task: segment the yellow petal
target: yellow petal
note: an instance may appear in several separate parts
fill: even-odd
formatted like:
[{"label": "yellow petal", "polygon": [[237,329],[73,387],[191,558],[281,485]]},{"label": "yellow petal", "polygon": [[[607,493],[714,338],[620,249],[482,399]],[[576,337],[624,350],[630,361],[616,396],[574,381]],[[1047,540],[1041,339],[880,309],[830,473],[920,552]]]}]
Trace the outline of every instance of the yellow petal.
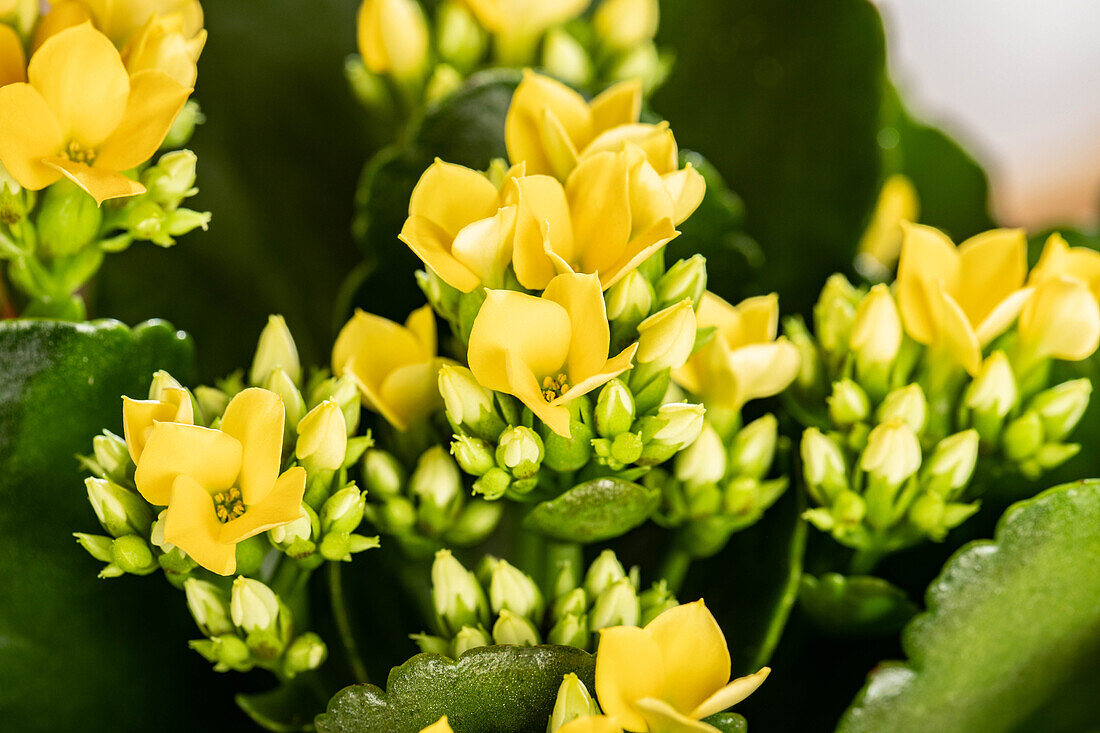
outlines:
[{"label": "yellow petal", "polygon": [[202,567],[218,575],[228,576],[235,571],[235,544],[223,542],[218,538],[223,525],[217,519],[211,494],[190,476],[180,475],[174,481],[170,504],[165,516],[164,533],[165,541],[178,547]]},{"label": "yellow petal", "polygon": [[977,326],[1006,298],[1023,285],[1027,270],[1026,252],[1027,248],[1026,232],[1022,229],[996,229],[979,234],[962,243],[958,250],[961,265],[959,290],[951,293],[966,314],[971,324]]},{"label": "yellow petal", "polygon": [[622,733],[622,728],[614,723],[611,718],[601,715],[594,715],[577,718],[558,729],[556,733]]},{"label": "yellow petal", "polygon": [[633,237],[622,251],[618,261],[600,272],[600,277],[604,290],[610,288],[678,235],[670,218],[664,218],[652,224],[649,228]]},{"label": "yellow petal", "polygon": [[566,310],[555,302],[513,291],[488,290],[486,299],[474,321],[469,341],[468,360],[470,368],[478,382],[489,389],[507,391],[509,382],[504,354],[511,355],[527,366],[536,377],[555,376],[564,368],[569,353],[571,338],[570,318]]},{"label": "yellow petal", "polygon": [[646,698],[659,698],[665,686],[664,660],[660,647],[649,632],[639,628],[620,626],[601,630],[597,652],[595,676],[595,689],[599,703],[604,712],[623,728],[633,731],[648,731],[647,722],[635,707],[637,702]]},{"label": "yellow petal", "polygon": [[425,305],[412,311],[406,320],[405,326],[419,342],[422,348],[422,354],[426,357],[434,357],[437,349],[437,339],[435,315],[430,305]]},{"label": "yellow petal", "polygon": [[0,87],[0,161],[21,186],[33,190],[39,190],[59,179],[62,175],[59,171],[42,163],[42,159],[53,155],[58,152],[63,143],[60,126],[44,99],[31,85],[23,83],[15,83]]},{"label": "yellow petal", "polygon": [[153,505],[167,505],[171,496],[173,483],[179,475],[189,476],[205,489],[210,491],[229,488],[234,485],[241,468],[242,448],[238,440],[219,430],[170,422],[156,423],[147,440],[135,473],[135,484],[140,494]]},{"label": "yellow petal", "polygon": [[695,311],[689,298],[679,303],[664,309],[648,317],[638,325],[639,343],[638,358],[641,363],[655,363],[660,368],[678,368],[684,364],[693,351],[697,333]]},{"label": "yellow petal", "polygon": [[738,395],[736,408],[753,399],[768,397],[778,394],[788,387],[799,372],[800,356],[798,349],[785,338],[779,338],[775,342],[751,344],[733,350],[730,355],[730,369],[735,377],[735,383]]},{"label": "yellow petal", "polygon": [[33,53],[49,38],[63,30],[80,25],[93,19],[86,5],[78,0],[63,0],[62,2],[52,3],[49,12],[42,16],[37,24],[31,49]]},{"label": "yellow petal", "polygon": [[512,189],[517,207],[513,260],[513,264],[517,278],[522,286],[529,289],[544,289],[554,276],[555,268],[545,252],[549,249],[568,262],[573,259],[573,227],[564,188],[556,178],[544,175],[534,175],[515,179]]},{"label": "yellow petal", "polygon": [[663,175],[662,180],[673,202],[674,208],[673,224],[678,225],[690,217],[705,197],[706,184],[702,175],[689,163],[682,169]]},{"label": "yellow petal", "polygon": [[656,124],[642,123],[624,124],[608,129],[598,135],[584,148],[582,155],[586,156],[604,151],[611,152],[620,152],[628,143],[637,147],[642,151],[645,158],[660,176],[677,171],[678,165],[678,148],[673,134],[667,122]]},{"label": "yellow petal", "polygon": [[546,288],[542,298],[559,304],[568,314],[571,332],[571,338],[566,364],[566,370],[571,382],[579,382],[597,373],[607,361],[610,341],[609,327],[606,315],[601,285],[598,276],[583,274],[563,274],[555,277]]},{"label": "yellow petal", "polygon": [[665,671],[665,686],[659,697],[681,712],[690,712],[730,680],[731,661],[725,637],[703,600],[674,607],[659,615],[644,628],[660,649]]},{"label": "yellow petal", "polygon": [[436,722],[421,730],[420,733],[453,733],[451,726],[449,724],[447,716],[443,716]]},{"label": "yellow petal", "polygon": [[587,144],[591,136],[591,114],[587,104],[581,96],[563,84],[525,69],[523,77],[514,94],[505,121],[505,143],[510,160],[514,162],[525,161],[527,175],[554,173],[554,168],[543,146],[542,128],[545,118],[545,111],[549,110],[577,150]]},{"label": "yellow petal", "polygon": [[1030,284],[1036,285],[1047,279],[1060,275],[1076,277],[1085,281],[1096,298],[1100,299],[1100,253],[1085,247],[1070,247],[1059,233],[1054,233],[1048,238],[1038,263],[1031,273]]},{"label": "yellow petal", "polygon": [[379,316],[357,310],[354,316],[343,328],[337,338],[333,351],[332,365],[334,373],[339,376],[351,371],[359,381],[375,390],[379,390],[385,378],[398,367],[427,361],[434,356],[434,349],[428,350],[413,332],[399,324]]},{"label": "yellow petal", "polygon": [[193,87],[197,77],[197,61],[205,43],[207,35],[205,29],[194,39],[184,36],[183,19],[180,15],[168,16],[154,16],[137,32],[124,49],[122,55],[127,71],[132,75],[148,69],[159,69],[185,87]]},{"label": "yellow petal", "polygon": [[0,87],[17,82],[26,82],[26,61],[21,40],[11,26],[0,24]]},{"label": "yellow petal", "polygon": [[477,276],[480,282],[488,287],[504,287],[504,274],[512,258],[512,245],[516,222],[516,206],[507,206],[498,210],[494,216],[473,222],[462,229],[455,238],[452,248],[453,255]]},{"label": "yellow petal", "polygon": [[976,376],[980,367],[981,359],[981,348],[976,334],[962,309],[953,299],[932,283],[933,290],[929,297],[935,308],[934,312],[936,321],[936,343],[942,348],[946,348],[949,354],[972,376]]},{"label": "yellow petal", "polygon": [[625,125],[637,122],[640,115],[643,95],[642,83],[637,78],[617,83],[595,97],[590,104],[593,127],[597,133],[621,125]]},{"label": "yellow petal", "polygon": [[40,92],[58,120],[63,138],[74,141],[86,148],[95,149],[114,131],[122,119],[130,89],[130,81],[118,52],[109,39],[87,23],[61,31],[47,40],[31,59],[28,69],[28,81]]},{"label": "yellow petal", "polygon": [[663,700],[652,698],[644,698],[635,704],[636,708],[646,721],[648,731],[652,733],[715,733],[715,728],[705,723],[687,716]]},{"label": "yellow petal", "polygon": [[220,526],[218,542],[235,544],[255,535],[298,519],[301,513],[301,506],[305,488],[306,472],[304,468],[296,466],[289,469],[277,478],[272,490],[260,501],[251,505],[246,504],[246,513]]},{"label": "yellow petal", "polygon": [[472,222],[492,216],[498,207],[498,191],[484,175],[466,167],[445,162],[437,158],[433,164],[421,176],[410,197],[409,216],[424,216],[446,231],[449,239],[453,239],[463,227]]},{"label": "yellow petal", "polygon": [[1087,358],[1095,352],[1100,342],[1100,310],[1095,299],[1084,282],[1070,277],[1059,276],[1049,278],[1037,287],[1033,296],[1020,315],[1019,330],[1022,342],[1035,352],[1037,358],[1053,358],[1076,361]]},{"label": "yellow petal", "polygon": [[285,411],[282,399],[275,393],[265,389],[252,387],[241,391],[229,403],[222,418],[220,430],[239,441],[242,449],[242,460],[237,486],[241,491],[244,503],[249,506],[259,503],[272,491],[280,467]]},{"label": "yellow petal", "polygon": [[575,246],[577,250],[574,261],[579,260],[584,272],[599,272],[600,265],[605,264],[609,266],[620,261],[632,233],[628,163],[626,154],[603,152],[583,159],[569,177],[566,186],[567,198],[572,216]]},{"label": "yellow petal", "polygon": [[443,228],[426,217],[417,215],[410,215],[406,220],[398,237],[403,242],[433,271],[449,285],[465,293],[472,292],[480,283],[480,278],[452,254],[451,249],[454,240]]},{"label": "yellow petal", "polygon": [[562,404],[567,401],[565,397],[558,398],[552,404],[546,401],[537,378],[528,365],[512,353],[504,353],[504,366],[508,383],[501,391],[514,395],[530,409],[535,416],[541,420],[557,434],[567,439],[571,437],[570,414],[568,408]]},{"label": "yellow petal", "polygon": [[994,306],[982,321],[974,324],[976,335],[981,346],[986,346],[1009,328],[1031,296],[1034,288],[1022,288],[1010,294]]},{"label": "yellow petal", "polygon": [[148,437],[154,426],[154,422],[175,422],[185,424],[193,424],[193,406],[189,395],[186,390],[171,387],[163,389],[161,400],[135,400],[123,396],[123,416],[124,436],[131,459],[137,464]]},{"label": "yellow petal", "polygon": [[98,205],[106,200],[131,196],[143,193],[146,189],[143,185],[116,171],[105,168],[93,167],[64,158],[55,156],[42,158],[43,163],[59,172],[71,180],[95,199]]},{"label": "yellow petal", "polygon": [[158,149],[185,103],[192,90],[184,86],[162,71],[154,68],[136,73],[130,80],[131,88],[124,115],[117,127],[100,148],[94,166],[117,170],[126,170],[137,166],[149,159]]},{"label": "yellow petal", "polygon": [[897,294],[898,304],[906,330],[918,343],[931,344],[937,332],[934,310],[937,306],[928,300],[928,284],[939,283],[938,287],[949,293],[957,292],[961,267],[959,255],[950,240],[938,230],[927,226],[902,222],[903,235],[897,280]]},{"label": "yellow petal", "polygon": [[761,686],[771,672],[770,668],[765,667],[753,674],[735,679],[716,692],[691,712],[689,718],[702,719],[723,711],[747,698]]},{"label": "yellow petal", "polygon": [[551,172],[560,179],[564,180],[576,165],[578,153],[569,133],[550,109],[543,109],[542,115],[538,129],[543,152],[551,168]]},{"label": "yellow petal", "polygon": [[597,388],[631,368],[633,359],[639,344],[633,343],[613,358],[608,359],[598,371],[575,383],[571,384],[569,389],[562,395],[554,400],[554,404],[566,404],[573,399],[588,393]]},{"label": "yellow petal", "polygon": [[377,397],[377,409],[399,430],[407,430],[409,425],[418,418],[431,412],[443,403],[438,390],[438,373],[441,366],[451,360],[433,359],[428,361],[401,367],[389,374],[380,387]]}]

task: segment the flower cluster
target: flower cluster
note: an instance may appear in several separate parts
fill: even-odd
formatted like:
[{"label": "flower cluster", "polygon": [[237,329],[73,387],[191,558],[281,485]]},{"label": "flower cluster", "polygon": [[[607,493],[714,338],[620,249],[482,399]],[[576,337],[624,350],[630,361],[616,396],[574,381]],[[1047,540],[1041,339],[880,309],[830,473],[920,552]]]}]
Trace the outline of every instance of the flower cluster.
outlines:
[{"label": "flower cluster", "polygon": [[207,225],[210,215],[181,207],[183,200],[195,193],[195,156],[187,150],[164,153],[155,165],[148,165],[159,150],[183,146],[200,116],[196,105],[188,101],[198,72],[196,64],[206,39],[201,6],[197,0],[68,0],[52,4],[47,14],[15,14],[16,26],[0,23],[0,258],[8,262],[8,277],[29,298],[28,314],[81,317],[84,303],[74,294],[98,268],[105,252],[116,252],[139,240],[170,247],[178,236]]}]

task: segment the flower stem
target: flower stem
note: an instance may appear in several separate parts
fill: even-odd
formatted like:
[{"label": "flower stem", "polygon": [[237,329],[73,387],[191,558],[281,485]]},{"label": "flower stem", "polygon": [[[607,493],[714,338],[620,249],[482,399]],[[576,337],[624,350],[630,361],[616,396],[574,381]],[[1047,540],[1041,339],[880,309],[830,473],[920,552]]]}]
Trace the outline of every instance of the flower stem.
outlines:
[{"label": "flower stem", "polygon": [[369,676],[364,663],[359,653],[356,641],[352,631],[346,602],[343,589],[340,563],[329,561],[327,571],[327,576],[333,615],[341,641],[355,680],[360,683],[369,683]]},{"label": "flower stem", "polygon": [[675,542],[666,553],[661,566],[660,576],[667,584],[670,591],[674,593],[679,592],[693,559],[690,553]]}]

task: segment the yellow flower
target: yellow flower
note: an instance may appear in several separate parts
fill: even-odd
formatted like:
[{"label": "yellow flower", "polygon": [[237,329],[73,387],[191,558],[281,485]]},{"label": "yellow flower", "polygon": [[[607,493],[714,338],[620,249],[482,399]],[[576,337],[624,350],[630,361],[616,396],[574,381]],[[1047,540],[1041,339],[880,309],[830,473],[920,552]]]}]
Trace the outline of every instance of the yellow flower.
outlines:
[{"label": "yellow flower", "polygon": [[[503,287],[503,275],[512,257],[512,244],[516,218],[514,206],[503,206],[501,192],[481,173],[437,159],[420,178],[410,197],[409,215],[399,236],[442,280],[463,292],[470,292],[482,283],[490,287]],[[517,166],[506,173],[502,187],[507,187],[515,175],[522,175],[522,166]]]},{"label": "yellow flower", "polygon": [[622,82],[611,87],[587,103],[581,95],[556,80],[525,69],[523,77],[513,96],[505,121],[505,143],[512,163],[525,163],[527,174],[548,174],[564,180],[576,164],[580,152],[600,134],[618,126],[637,122],[640,113],[642,93],[641,84],[636,81]]},{"label": "yellow flower", "polygon": [[157,423],[164,422],[172,422],[190,425],[194,422],[192,401],[187,390],[176,387],[167,387],[162,390],[160,399],[152,400],[134,400],[128,397],[123,396],[123,423],[125,440],[131,459],[137,464],[150,434]]},{"label": "yellow flower", "polygon": [[504,57],[505,65],[526,62],[542,34],[550,28],[563,24],[581,14],[588,6],[590,0],[464,0],[466,4],[482,26],[496,36],[500,54]]},{"label": "yellow flower", "polygon": [[282,401],[274,392],[252,387],[237,394],[228,404],[218,430],[172,422],[156,422],[141,453],[135,474],[136,489],[153,505],[167,505],[164,526],[165,541],[180,548],[205,569],[223,576],[235,572],[235,544],[265,531],[298,520],[307,475],[302,467],[293,467],[279,475],[285,414]]},{"label": "yellow flower", "polygon": [[160,70],[146,70],[129,77],[116,48],[88,23],[63,31],[47,40],[31,59],[28,70],[29,83],[10,84],[0,88],[0,161],[23,187],[37,191],[66,175],[98,201],[144,193],[144,186],[121,173],[146,161],[158,148],[191,91]]},{"label": "yellow flower", "polygon": [[883,183],[871,218],[861,238],[856,263],[861,272],[877,279],[884,279],[898,260],[903,235],[902,222],[915,221],[919,214],[919,201],[915,187],[905,175],[897,174],[891,176]]},{"label": "yellow flower", "polygon": [[430,725],[420,731],[420,733],[454,733],[448,721],[448,717],[444,714],[437,722]]},{"label": "yellow flower", "polygon": [[1021,347],[1028,359],[1039,360],[1050,358],[1076,361],[1085,359],[1092,355],[1100,345],[1100,305],[1084,280],[1064,275],[1042,277],[1021,313],[1018,326]]},{"label": "yellow flower", "polygon": [[437,357],[435,320],[430,306],[423,306],[410,314],[404,326],[376,315],[359,310],[340,332],[333,349],[332,363],[335,376],[349,375],[359,388],[364,406],[380,414],[399,431],[406,431],[412,422],[438,408],[443,403],[437,385],[438,370],[450,361]]},{"label": "yellow flower", "polygon": [[735,306],[707,291],[702,297],[696,317],[698,329],[716,327],[716,334],[680,368],[673,372],[673,378],[678,384],[699,397],[709,406],[737,410],[749,400],[778,394],[792,382],[797,374],[800,362],[798,349],[784,337],[776,338],[779,316],[778,297],[774,294],[749,298]]},{"label": "yellow flower", "polygon": [[1095,297],[1100,301],[1100,252],[1084,247],[1070,247],[1060,234],[1054,233],[1048,237],[1038,262],[1031,272],[1028,284],[1034,286],[1040,285],[1045,281],[1061,276],[1073,277],[1084,281]]},{"label": "yellow flower", "polygon": [[164,17],[178,15],[182,20],[182,34],[190,40],[201,33],[204,22],[204,14],[199,0],[81,0],[89,9],[97,27],[105,34],[120,48],[128,42],[134,34],[156,16]]},{"label": "yellow flower", "polygon": [[621,626],[601,630],[597,656],[595,678],[597,697],[604,712],[627,731],[659,733],[684,733],[714,730],[709,726],[695,722],[724,710],[746,698],[761,685],[771,671],[766,667],[752,675],[730,681],[731,661],[724,634],[702,600],[674,607],[661,614],[643,628]]},{"label": "yellow flower", "polygon": [[187,35],[186,19],[180,12],[167,15],[157,15],[149,19],[131,38],[121,53],[129,73],[133,75],[147,69],[158,69],[166,73],[182,85],[189,87],[194,86],[197,76],[197,62],[206,42],[207,32],[203,29],[193,36]]},{"label": "yellow flower", "polygon": [[429,34],[426,20],[418,2],[414,0],[363,0],[358,12],[357,21],[359,51],[367,68],[375,74],[390,74],[399,79],[415,78],[425,70],[429,49]]},{"label": "yellow flower", "polygon": [[0,23],[0,87],[15,83],[26,81],[26,62],[21,39],[12,27]]},{"label": "yellow flower", "polygon": [[941,349],[971,375],[977,374],[981,363],[981,350],[1009,327],[1019,314],[1032,291],[1023,287],[1026,273],[1026,237],[1023,230],[996,229],[974,236],[956,247],[943,233],[931,227],[905,223],[897,282],[898,305],[906,331],[917,342]]},{"label": "yellow flower", "polygon": [[609,329],[599,280],[594,275],[564,274],[553,278],[540,297],[504,290],[490,290],[473,324],[469,343],[468,360],[473,376],[486,388],[514,395],[555,432],[564,437],[570,437],[570,414],[567,406],[570,401],[595,389],[629,368],[637,345],[631,345],[609,360]]},{"label": "yellow flower", "polygon": [[669,368],[676,369],[681,368],[690,356],[696,340],[696,314],[689,298],[647,317],[637,328],[639,335],[638,361],[642,363],[653,363],[657,369]]},{"label": "yellow flower", "polygon": [[66,29],[77,26],[90,21],[94,22],[90,9],[80,0],[63,0],[59,2],[51,4],[49,11],[41,17],[36,27],[31,50],[36,51],[49,38]]},{"label": "yellow flower", "polygon": [[622,733],[622,727],[618,725],[609,717],[602,715],[594,715],[577,718],[558,729],[555,733]]}]

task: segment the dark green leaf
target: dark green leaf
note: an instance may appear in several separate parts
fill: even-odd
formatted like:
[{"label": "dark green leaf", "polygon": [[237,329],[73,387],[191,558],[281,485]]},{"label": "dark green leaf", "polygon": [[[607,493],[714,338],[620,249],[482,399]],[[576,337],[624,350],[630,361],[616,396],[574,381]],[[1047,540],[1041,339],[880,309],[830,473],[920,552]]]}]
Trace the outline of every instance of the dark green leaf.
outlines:
[{"label": "dark green leaf", "polygon": [[741,715],[732,713],[719,713],[706,719],[705,722],[713,726],[723,733],[746,733],[748,730],[747,720]]},{"label": "dark green leaf", "polygon": [[659,505],[660,491],[616,478],[604,477],[581,483],[557,497],[541,503],[534,507],[525,519],[524,526],[556,540],[583,543],[599,542],[619,536],[643,523]]},{"label": "dark green leaf", "polygon": [[844,576],[837,573],[828,573],[818,577],[803,575],[799,597],[800,608],[816,626],[829,633],[840,635],[873,636],[895,634],[918,610],[917,606],[897,587],[885,580],[871,576]]},{"label": "dark green leaf", "polygon": [[[916,617],[904,630],[903,645],[911,661],[880,665],[838,726],[841,733],[926,731],[995,733],[1016,730],[1084,672],[1094,668],[1100,646],[1100,482],[1088,481],[1059,487],[1011,507],[1000,520],[994,540],[970,543],[949,560],[939,578],[929,587],[926,601],[929,611]],[[1092,725],[1100,723],[1100,711],[1094,707]]]},{"label": "dark green leaf", "polygon": [[317,730],[321,733],[416,733],[446,714],[456,733],[509,733],[544,730],[563,676],[575,672],[591,691],[594,687],[595,657],[572,647],[543,646],[531,647],[493,646],[470,650],[455,661],[436,654],[419,654],[391,672],[384,692],[374,685],[356,685],[345,688],[330,701],[327,712],[316,719]]},{"label": "dark green leaf", "polygon": [[95,575],[102,566],[72,540],[72,532],[100,530],[87,500],[75,454],[89,452],[92,437],[105,427],[121,433],[121,394],[144,395],[155,369],[166,369],[184,381],[193,375],[193,350],[189,339],[163,321],[130,329],[114,321],[84,324],[43,321],[7,321],[0,323],[0,572],[5,587],[0,596],[0,728],[23,731],[104,731],[165,729],[167,715],[178,729],[198,729],[213,720],[240,721],[222,680],[215,679],[208,664],[187,649],[186,640],[196,632],[179,592],[157,577],[98,580]]}]

